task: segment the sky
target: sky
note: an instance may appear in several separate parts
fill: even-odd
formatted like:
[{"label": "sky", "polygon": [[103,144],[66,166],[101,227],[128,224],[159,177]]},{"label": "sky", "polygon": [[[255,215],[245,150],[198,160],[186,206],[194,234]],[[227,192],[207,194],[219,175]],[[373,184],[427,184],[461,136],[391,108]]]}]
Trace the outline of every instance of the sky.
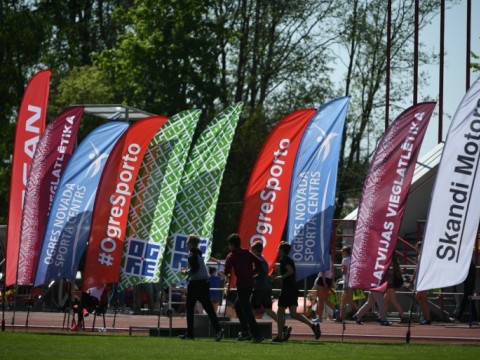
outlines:
[{"label": "sky", "polygon": [[[445,11],[445,41],[444,96],[443,140],[445,140],[451,120],[466,91],[466,11],[467,1],[463,0],[457,5]],[[427,99],[437,99],[439,91],[439,68],[438,64],[420,66],[419,72],[427,72],[430,78],[428,87],[419,88],[419,101]],[[419,37],[425,48],[439,53],[440,43],[440,19],[438,15],[427,27],[420,32]],[[480,56],[480,16],[480,1],[472,0],[472,7],[471,50]],[[435,113],[431,120],[421,150],[420,157],[432,149],[438,142],[438,117]],[[471,85],[479,77],[480,73],[471,71],[470,79]],[[438,113],[438,104],[436,109]]]}]

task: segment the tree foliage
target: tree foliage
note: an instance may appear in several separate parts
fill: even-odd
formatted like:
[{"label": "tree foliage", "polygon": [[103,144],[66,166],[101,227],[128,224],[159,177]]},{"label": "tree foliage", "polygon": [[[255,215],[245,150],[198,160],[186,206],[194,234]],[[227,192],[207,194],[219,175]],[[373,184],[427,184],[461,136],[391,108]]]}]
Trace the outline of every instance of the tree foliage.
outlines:
[{"label": "tree foliage", "polygon": [[[350,209],[343,205],[357,198],[375,144],[383,130],[383,118],[386,63],[386,0],[297,0],[162,0],[39,0],[35,1],[4,1],[0,3],[0,56],[2,60],[0,90],[0,119],[2,126],[0,149],[0,196],[6,204],[9,176],[9,158],[12,151],[13,121],[26,81],[37,68],[50,67],[53,71],[49,111],[50,119],[66,105],[85,103],[122,103],[159,114],[170,115],[189,108],[202,109],[202,120],[199,132],[218,111],[239,100],[245,104],[242,118],[235,137],[221,191],[214,235],[215,239],[223,239],[228,233],[236,230],[243,196],[251,170],[263,141],[276,123],[288,113],[299,108],[316,107],[335,96],[350,95],[352,99],[342,146],[338,191],[337,216]],[[410,97],[412,76],[413,0],[397,0],[393,2],[392,45],[392,114]],[[424,27],[439,9],[439,0],[421,0],[420,25]],[[435,55],[421,52],[421,63],[435,61]],[[95,123],[89,119],[82,126],[83,133],[89,132]],[[5,205],[0,212],[0,221],[6,218]],[[214,246],[214,255],[224,249]]]},{"label": "tree foliage", "polygon": [[[472,63],[471,67],[476,71],[480,71],[480,63],[474,63],[476,62]],[[476,53],[472,53],[473,58],[478,60],[479,58],[480,60],[480,56],[475,54]]]},{"label": "tree foliage", "polygon": [[[344,206],[347,199],[359,197],[367,168],[377,140],[384,130],[385,104],[385,91],[387,31],[387,1],[373,0],[366,2],[358,0],[348,0],[346,4],[346,13],[348,21],[340,33],[340,43],[347,55],[347,70],[344,87],[344,94],[352,96],[352,105],[349,110],[347,122],[342,140],[342,155],[340,159],[340,172],[338,182],[338,192],[335,216],[340,217],[345,214]],[[390,102],[404,107],[405,98],[411,96],[413,84],[413,70],[414,0],[393,1],[392,12],[391,49],[391,83]],[[421,1],[419,17],[419,29],[424,28],[439,10],[439,0]],[[429,54],[419,49],[419,65],[433,62],[436,58],[435,54]],[[399,107],[395,107],[391,113],[398,115]],[[420,78],[420,86],[425,83],[425,78]],[[345,210],[352,210],[351,206]]]},{"label": "tree foliage", "polygon": [[[0,197],[2,204],[8,204],[8,195],[11,171],[11,156],[13,152],[14,126],[15,119],[21,100],[25,85],[30,77],[38,67],[45,35],[43,25],[36,11],[32,11],[24,1],[0,2],[0,5],[0,94],[0,122],[2,130],[0,132]],[[5,223],[7,215],[8,206],[0,206],[0,223]],[[19,41],[19,33],[23,38]]]}]

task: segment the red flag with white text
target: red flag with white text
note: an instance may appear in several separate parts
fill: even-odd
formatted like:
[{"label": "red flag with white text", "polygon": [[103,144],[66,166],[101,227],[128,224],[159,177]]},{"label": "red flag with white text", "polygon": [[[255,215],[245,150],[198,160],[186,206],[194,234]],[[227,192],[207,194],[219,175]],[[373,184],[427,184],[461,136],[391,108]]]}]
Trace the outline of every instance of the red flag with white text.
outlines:
[{"label": "red flag with white text", "polygon": [[383,290],[386,285],[386,275],[396,243],[416,162],[422,141],[435,106],[435,102],[425,102],[413,106],[406,110],[388,127],[378,145],[372,160],[365,180],[361,197],[353,243],[351,267],[348,282],[349,287],[354,288]]},{"label": "red flag with white text", "polygon": [[244,198],[238,232],[242,240],[242,247],[249,250],[251,244],[257,240],[261,240],[264,245],[263,255],[272,269],[277,257],[277,249],[282,237],[286,222],[289,203],[289,195],[293,169],[299,145],[308,123],[317,110],[314,109],[303,109],[289,114],[278,123],[267,138],[256,160]]},{"label": "red flag with white text", "polygon": [[14,146],[10,189],[6,249],[6,264],[5,285],[9,286],[16,283],[20,240],[20,232],[24,200],[28,177],[30,168],[39,139],[45,128],[45,127],[51,72],[50,70],[42,70],[34,75],[27,86],[21,102],[17,121]]},{"label": "red flag with white text", "polygon": [[104,284],[118,282],[124,242],[130,204],[135,182],[146,151],[150,142],[162,126],[167,122],[168,118],[159,116],[155,116],[138,121],[131,126],[117,142],[106,163],[98,189],[92,216],[92,221],[86,256],[84,278],[82,286],[83,290]]}]

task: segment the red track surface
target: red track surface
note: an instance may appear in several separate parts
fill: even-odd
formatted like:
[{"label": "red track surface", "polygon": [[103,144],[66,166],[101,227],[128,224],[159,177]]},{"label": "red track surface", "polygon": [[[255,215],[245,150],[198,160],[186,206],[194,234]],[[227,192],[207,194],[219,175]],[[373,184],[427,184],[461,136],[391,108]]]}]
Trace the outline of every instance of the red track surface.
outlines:
[{"label": "red track surface", "polygon": [[[474,326],[470,327],[466,324],[433,323],[429,326],[421,326],[417,323],[412,323],[411,330],[411,342],[467,343],[480,345],[480,326]],[[344,334],[344,341],[367,341],[404,342],[407,330],[407,324],[394,323],[392,326],[386,327],[373,322],[358,326],[355,322],[347,322]],[[129,327],[134,326],[150,328],[157,328],[158,317],[154,315],[134,315],[118,314],[115,318],[115,329],[113,329],[114,314],[106,314],[106,334],[112,335],[128,333]],[[39,331],[58,332],[67,332],[66,328],[62,330],[64,317],[63,313],[37,312],[30,312],[28,322],[28,331],[35,332]],[[342,324],[330,321],[326,321],[321,324],[322,340],[337,341],[342,341]],[[287,324],[293,327],[292,339],[313,339],[313,334],[307,326],[297,321],[287,319]],[[27,312],[16,312],[14,331],[23,332],[27,331],[26,324]],[[5,316],[6,331],[12,331],[13,312],[8,311]],[[172,322],[173,327],[186,327],[186,321],[184,317],[173,317]],[[160,323],[161,328],[169,328],[169,318],[161,316]],[[148,329],[139,329],[132,332],[133,336],[148,335]],[[86,332],[90,332],[92,327],[92,315],[86,319]],[[102,319],[97,317],[96,328],[103,326]],[[274,334],[276,330],[275,323],[273,329]],[[95,333],[99,332],[95,329]]]}]

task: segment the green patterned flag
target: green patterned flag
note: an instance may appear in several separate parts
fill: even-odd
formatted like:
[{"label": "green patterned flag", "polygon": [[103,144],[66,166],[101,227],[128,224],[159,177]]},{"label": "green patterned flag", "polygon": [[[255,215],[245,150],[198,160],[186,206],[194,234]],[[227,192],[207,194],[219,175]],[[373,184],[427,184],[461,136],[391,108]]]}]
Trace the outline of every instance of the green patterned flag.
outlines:
[{"label": "green patterned flag", "polygon": [[167,122],[155,136],[149,146],[144,158],[136,181],[131,203],[124,247],[120,272],[120,288],[124,289],[140,283],[158,282],[160,267],[170,224],[182,174],[180,169],[184,168],[192,141],[193,134],[200,116],[200,111],[196,110],[182,112],[170,118]]},{"label": "green patterned flag", "polygon": [[170,227],[168,244],[164,254],[165,262],[164,285],[171,286],[182,280],[179,270],[188,266],[187,261],[188,251],[185,243],[189,234],[198,234],[201,239],[200,247],[206,259],[210,258],[211,246],[211,240],[216,207],[223,175],[232,141],[243,104],[239,103],[226,109],[211,121],[196,142],[189,155],[182,178],[180,190],[177,196],[172,221]]}]

